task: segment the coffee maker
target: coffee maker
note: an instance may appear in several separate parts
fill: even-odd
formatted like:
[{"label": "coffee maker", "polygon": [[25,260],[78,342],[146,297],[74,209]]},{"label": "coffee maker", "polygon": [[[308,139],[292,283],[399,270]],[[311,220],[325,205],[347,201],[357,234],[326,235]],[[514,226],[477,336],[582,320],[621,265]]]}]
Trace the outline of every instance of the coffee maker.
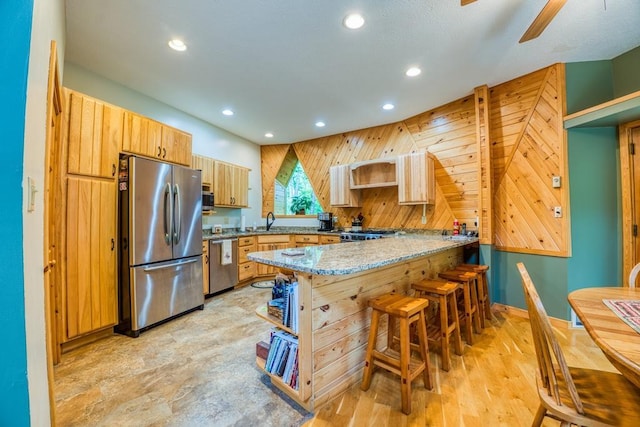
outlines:
[{"label": "coffee maker", "polygon": [[332,231],[333,229],[333,214],[330,212],[320,212],[322,213],[318,213],[318,219],[320,223],[320,227],[317,231]]}]

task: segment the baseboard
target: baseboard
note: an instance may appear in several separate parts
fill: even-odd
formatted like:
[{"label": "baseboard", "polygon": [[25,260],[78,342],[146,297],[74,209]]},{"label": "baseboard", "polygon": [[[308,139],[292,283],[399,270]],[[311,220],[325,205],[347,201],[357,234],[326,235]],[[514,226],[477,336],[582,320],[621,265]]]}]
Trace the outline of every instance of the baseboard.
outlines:
[{"label": "baseboard", "polygon": [[114,335],[113,327],[109,327],[106,329],[100,330],[100,331],[83,336],[61,344],[61,350],[63,354],[88,344],[107,337]]},{"label": "baseboard", "polygon": [[[492,310],[496,312],[501,312],[510,315],[514,316],[528,319],[529,318],[527,310],[497,303],[492,303]],[[571,322],[549,316],[550,323],[556,328],[567,329],[572,328]]]}]

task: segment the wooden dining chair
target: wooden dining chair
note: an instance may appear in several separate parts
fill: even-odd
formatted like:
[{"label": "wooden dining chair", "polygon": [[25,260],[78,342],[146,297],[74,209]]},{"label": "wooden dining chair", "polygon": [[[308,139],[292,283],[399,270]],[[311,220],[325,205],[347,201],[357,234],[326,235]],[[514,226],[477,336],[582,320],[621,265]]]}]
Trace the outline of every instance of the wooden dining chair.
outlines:
[{"label": "wooden dining chair", "polygon": [[570,367],[566,363],[562,350],[555,336],[544,307],[533,283],[523,263],[518,263],[517,267],[522,278],[522,284],[526,301],[538,365],[538,376],[537,381],[540,404],[531,426],[540,426],[545,416],[561,421],[561,425],[600,426],[640,426],[640,390],[619,374],[596,370]]},{"label": "wooden dining chair", "polygon": [[640,271],[640,263],[639,263],[634,266],[629,275],[629,280],[628,284],[630,288],[635,288],[636,286],[636,280]]}]

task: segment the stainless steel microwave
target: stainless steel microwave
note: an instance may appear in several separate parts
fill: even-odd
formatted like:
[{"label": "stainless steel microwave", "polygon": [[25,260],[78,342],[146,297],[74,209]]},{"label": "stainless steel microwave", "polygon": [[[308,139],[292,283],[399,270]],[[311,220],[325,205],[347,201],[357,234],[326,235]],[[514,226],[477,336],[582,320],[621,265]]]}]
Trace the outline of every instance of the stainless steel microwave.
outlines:
[{"label": "stainless steel microwave", "polygon": [[214,195],[212,192],[208,191],[203,191],[202,194],[202,210],[205,211],[213,211],[214,209]]}]

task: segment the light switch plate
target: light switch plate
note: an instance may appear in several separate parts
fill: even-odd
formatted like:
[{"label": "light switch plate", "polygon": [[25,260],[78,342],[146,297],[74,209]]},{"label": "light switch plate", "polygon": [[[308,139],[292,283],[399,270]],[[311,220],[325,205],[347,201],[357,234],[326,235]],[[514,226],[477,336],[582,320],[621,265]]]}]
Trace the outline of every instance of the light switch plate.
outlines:
[{"label": "light switch plate", "polygon": [[553,176],[552,179],[552,187],[555,188],[560,188],[561,186],[561,177],[559,176]]},{"label": "light switch plate", "polygon": [[561,218],[562,216],[562,208],[560,206],[556,206],[555,208],[554,206],[554,217],[557,218]]}]

